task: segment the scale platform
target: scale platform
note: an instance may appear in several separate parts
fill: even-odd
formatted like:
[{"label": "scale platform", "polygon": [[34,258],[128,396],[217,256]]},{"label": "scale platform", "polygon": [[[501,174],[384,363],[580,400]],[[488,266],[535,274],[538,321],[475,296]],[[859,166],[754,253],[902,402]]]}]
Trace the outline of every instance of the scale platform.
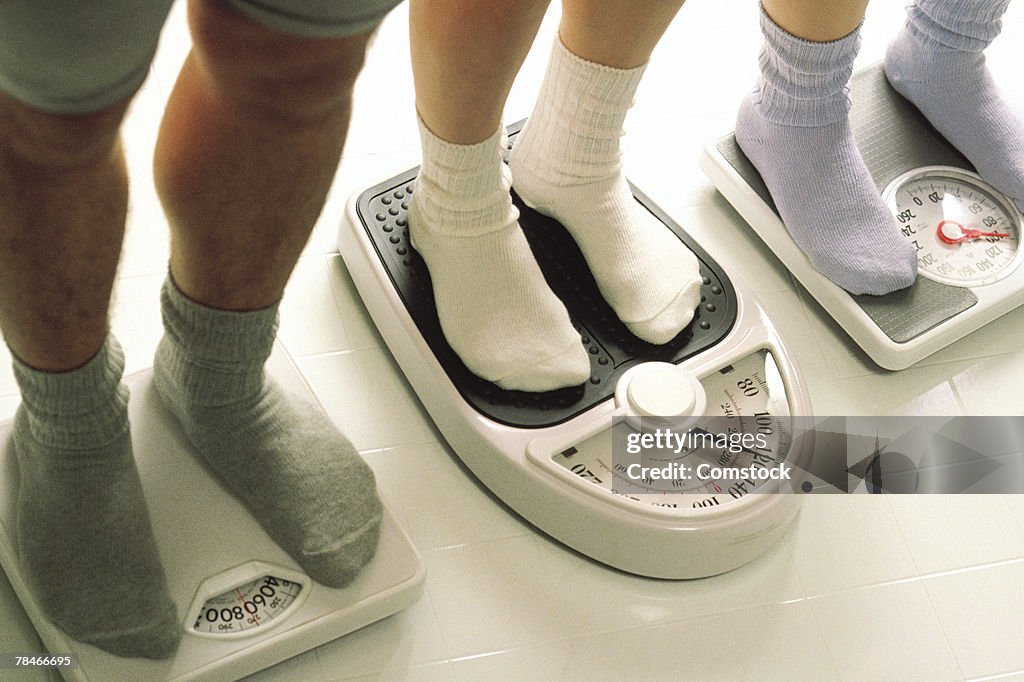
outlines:
[{"label": "scale platform", "polygon": [[[851,295],[817,272],[788,233],[758,172],[740,150],[733,134],[707,144],[700,165],[710,180],[807,290],[877,364],[891,370],[904,369],[1024,303],[1024,268],[1019,268],[1024,252],[1019,249],[1021,216],[1011,202],[977,177],[971,164],[931,126],[919,111],[890,87],[880,63],[855,74],[851,82],[853,106],[849,116],[857,144],[877,186],[903,230],[903,234],[919,251],[919,276],[912,287],[883,296]],[[960,230],[961,225],[1006,235],[999,238],[951,241],[942,239],[942,224]]]},{"label": "scale platform", "polygon": [[[403,610],[415,602],[422,592],[425,572],[418,554],[385,505],[377,554],[348,587],[336,590],[311,581],[291,558],[271,540],[243,506],[225,490],[187,443],[174,418],[164,409],[152,383],[151,369],[125,377],[132,396],[129,407],[135,456],[171,597],[176,605],[184,633],[177,654],[169,659],[121,658],[72,639],[48,620],[41,612],[22,575],[16,555],[14,526],[18,464],[10,447],[5,445],[0,462],[0,563],[47,649],[52,655],[74,654],[78,667],[60,669],[66,679],[86,681],[228,680],[251,674]],[[278,344],[268,364],[268,370],[286,390],[319,404],[285,351]],[[259,608],[265,624],[256,626],[232,616],[233,606],[245,606],[245,615]],[[0,441],[7,443],[12,421],[0,425]]]},{"label": "scale platform", "polygon": [[[666,345],[654,346],[633,336],[604,301],[575,242],[559,223],[526,207],[515,197],[523,230],[549,286],[564,303],[591,359],[591,376],[583,385],[544,393],[507,391],[470,373],[448,345],[440,329],[428,269],[410,244],[407,213],[418,169],[414,168],[352,197],[338,235],[339,248],[364,303],[408,381],[456,454],[490,490],[537,528],[591,558],[627,572],[666,579],[703,577],[730,570],[755,558],[777,541],[798,510],[799,495],[748,495],[704,481],[680,483],[680,492],[626,479],[612,457],[612,426],[630,414],[638,386],[659,386],[689,402],[693,414],[733,415],[740,428],[754,429],[755,412],[771,422],[773,430],[786,431],[786,415],[811,415],[808,394],[786,349],[755,299],[659,208],[633,186],[634,197],[697,255],[703,280],[702,299],[692,324]],[[794,446],[788,433],[770,455],[779,458],[806,458],[810,453],[805,440]],[[523,122],[509,127],[510,149]],[[647,395],[654,404],[665,396]]]}]

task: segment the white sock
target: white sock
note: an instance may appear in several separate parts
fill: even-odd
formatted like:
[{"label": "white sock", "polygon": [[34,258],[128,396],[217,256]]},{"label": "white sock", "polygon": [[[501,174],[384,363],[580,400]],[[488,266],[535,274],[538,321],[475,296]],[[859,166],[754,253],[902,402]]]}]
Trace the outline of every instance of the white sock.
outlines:
[{"label": "white sock", "polygon": [[502,129],[480,144],[459,145],[446,142],[429,131],[421,119],[420,125],[423,159],[409,211],[411,241],[429,268],[440,325],[449,343],[471,372],[508,390],[543,391],[582,384],[590,374],[590,360],[564,306],[547,285],[517,220],[519,211],[511,204],[509,171],[502,161]]},{"label": "white sock", "polygon": [[654,344],[667,343],[688,325],[700,300],[701,279],[698,260],[666,226],[635,200],[622,173],[620,143],[622,126],[645,67],[624,70],[593,63],[572,54],[557,37],[535,108],[513,150],[510,164],[516,191],[528,206],[559,221],[573,236],[584,255],[601,292],[621,320],[637,337]]}]

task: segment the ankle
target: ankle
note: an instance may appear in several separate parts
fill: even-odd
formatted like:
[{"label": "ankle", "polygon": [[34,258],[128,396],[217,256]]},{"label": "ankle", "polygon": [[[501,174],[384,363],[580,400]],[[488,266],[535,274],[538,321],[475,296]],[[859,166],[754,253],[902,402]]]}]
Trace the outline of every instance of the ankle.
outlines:
[{"label": "ankle", "polygon": [[410,204],[409,217],[414,240],[417,230],[425,230],[435,235],[460,236],[478,236],[498,230],[516,222],[518,214],[511,201],[511,174],[502,159],[504,130],[500,129],[485,141],[471,145],[458,145],[443,140],[430,131],[420,118],[419,123],[423,156],[417,187]]},{"label": "ankle", "polygon": [[227,361],[199,360],[165,335],[158,346],[154,361],[154,381],[159,394],[179,412],[183,413],[196,408],[210,409],[236,404],[257,397],[264,388],[266,381],[263,362],[243,363]]},{"label": "ankle", "polygon": [[99,351],[81,368],[67,372],[54,373],[33,369],[14,357],[14,373],[21,392],[22,402],[19,413],[24,415],[25,425],[35,441],[46,447],[73,450],[89,449],[102,446],[124,436],[128,428],[128,390],[121,381],[124,364],[123,352],[115,337],[109,336]]}]

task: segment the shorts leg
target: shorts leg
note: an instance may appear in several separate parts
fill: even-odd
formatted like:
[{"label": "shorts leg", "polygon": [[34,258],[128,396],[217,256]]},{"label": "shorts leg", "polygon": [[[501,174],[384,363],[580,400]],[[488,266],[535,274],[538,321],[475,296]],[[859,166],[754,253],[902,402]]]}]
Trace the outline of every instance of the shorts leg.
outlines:
[{"label": "shorts leg", "polygon": [[274,30],[307,37],[342,37],[367,33],[377,26],[384,18],[401,0],[221,0],[237,12]]},{"label": "shorts leg", "polygon": [[128,98],[144,81],[172,0],[126,0],[119,2],[104,0],[0,0],[0,90],[27,105],[56,114],[81,114],[95,112]]}]

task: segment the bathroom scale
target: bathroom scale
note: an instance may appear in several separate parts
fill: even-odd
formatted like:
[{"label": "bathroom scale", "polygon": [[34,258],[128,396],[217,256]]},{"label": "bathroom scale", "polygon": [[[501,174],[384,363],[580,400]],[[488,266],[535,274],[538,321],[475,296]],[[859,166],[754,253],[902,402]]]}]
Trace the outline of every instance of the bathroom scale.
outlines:
[{"label": "bathroom scale", "polygon": [[[591,375],[583,385],[542,393],[506,391],[470,373],[448,345],[439,326],[428,270],[410,242],[407,213],[418,170],[414,168],[351,197],[339,233],[339,249],[365,304],[400,368],[453,450],[483,484],[531,524],[588,557],[630,573],[666,579],[696,578],[721,573],[749,562],[775,543],[799,510],[800,495],[781,493],[779,482],[761,480],[751,472],[781,464],[806,465],[813,443],[792,426],[792,415],[810,415],[808,393],[786,347],[748,289],[728,275],[679,225],[634,187],[635,198],[699,257],[703,281],[701,302],[691,325],[665,346],[649,345],[631,334],[603,300],[575,242],[560,224],[520,204],[520,222],[549,286],[565,304],[591,360]],[[734,432],[768,436],[762,447],[735,452],[710,447],[651,452],[662,470],[676,472],[714,464],[720,472],[706,477],[677,475],[661,480],[629,467],[622,444],[651,433],[652,424],[674,425],[677,433],[704,428],[687,420],[707,416],[723,418]],[[510,149],[523,122],[508,128]]]},{"label": "bathroom scale", "polygon": [[[377,554],[347,588],[335,589],[313,582],[292,559],[271,540],[243,506],[216,479],[187,442],[174,417],[165,410],[152,384],[152,369],[125,377],[131,396],[129,407],[134,452],[171,597],[176,604],[183,634],[176,656],[165,660],[118,657],[68,637],[41,612],[22,575],[16,554],[15,513],[18,467],[11,446],[4,445],[0,473],[0,562],[47,650],[54,656],[73,654],[77,665],[59,670],[66,679],[103,681],[212,680],[236,679],[268,667],[409,607],[422,592],[425,573],[420,557],[385,505]],[[279,343],[268,363],[268,370],[286,390],[320,405]],[[13,420],[0,425],[0,439],[6,444]]]},{"label": "bathroom scale", "polygon": [[[851,125],[864,161],[904,237],[917,250],[919,275],[912,287],[882,296],[851,295],[817,272],[789,235],[759,174],[737,145],[734,133],[707,144],[700,164],[711,181],[814,298],[879,366],[894,370],[904,369],[1024,303],[1024,272],[1020,242],[1022,217],[1012,201],[978,177],[972,165],[926,121],[923,115],[888,84],[881,63],[853,75]],[[827,187],[812,187],[806,200],[820,202]]]}]

